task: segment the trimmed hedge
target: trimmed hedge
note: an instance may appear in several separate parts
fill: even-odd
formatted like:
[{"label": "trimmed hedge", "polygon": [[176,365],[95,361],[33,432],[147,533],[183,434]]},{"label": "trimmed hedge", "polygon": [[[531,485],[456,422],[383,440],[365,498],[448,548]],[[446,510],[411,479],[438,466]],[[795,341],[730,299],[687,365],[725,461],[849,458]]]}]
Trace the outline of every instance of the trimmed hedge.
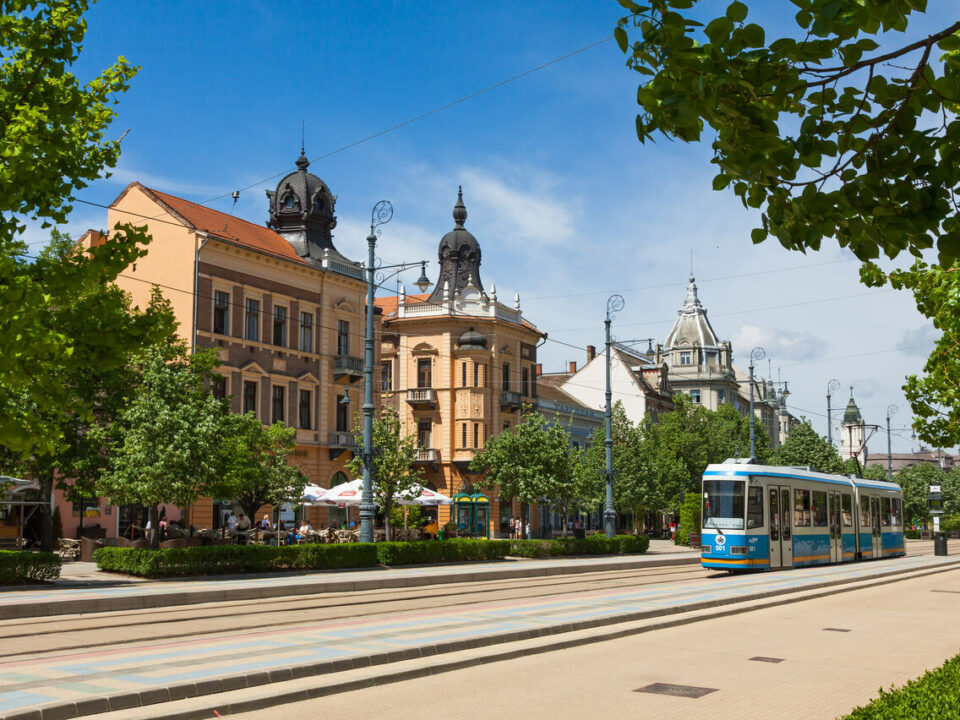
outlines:
[{"label": "trimmed hedge", "polygon": [[550,540],[517,540],[511,541],[510,555],[531,558],[539,558],[578,555],[607,555],[644,553],[648,549],[650,540],[648,536],[640,535],[618,535],[611,539],[606,538],[603,534],[598,533],[586,538],[558,538]]},{"label": "trimmed hedge", "polygon": [[277,547],[264,545],[228,545],[161,549],[157,550],[134,548],[104,547],[96,550],[93,557],[99,569],[146,577],[164,577],[237,573],[255,573],[285,570],[312,570],[373,567],[377,565],[377,548],[371,544],[350,543],[330,545],[322,544],[294,545]]},{"label": "trimmed hedge", "polygon": [[379,563],[389,566],[428,563],[493,560],[502,560],[511,551],[511,540],[486,540],[452,539],[443,541],[383,542],[375,543]]},{"label": "trimmed hedge", "polygon": [[844,720],[890,720],[904,718],[921,718],[925,720],[952,719],[957,718],[960,705],[960,654],[936,669],[927,672],[919,678],[911,681],[901,688],[892,688],[888,691],[880,690],[880,695],[867,705],[855,708]]},{"label": "trimmed hedge", "polygon": [[59,556],[53,553],[14,551],[0,551],[0,585],[9,584],[18,584],[40,582],[60,578],[61,560]]}]

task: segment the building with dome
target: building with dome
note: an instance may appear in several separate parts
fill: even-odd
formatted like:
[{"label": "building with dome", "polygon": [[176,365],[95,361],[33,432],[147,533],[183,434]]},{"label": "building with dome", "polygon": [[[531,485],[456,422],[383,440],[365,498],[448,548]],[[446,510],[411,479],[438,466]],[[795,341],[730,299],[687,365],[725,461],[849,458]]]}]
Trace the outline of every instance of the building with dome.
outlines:
[{"label": "building with dome", "polygon": [[[121,275],[117,282],[141,306],[148,302],[152,288],[156,285],[170,301],[179,324],[179,332],[190,348],[214,348],[222,360],[214,393],[231,399],[234,412],[252,412],[266,423],[281,421],[297,429],[297,446],[292,459],[311,482],[325,488],[350,479],[345,467],[354,446],[354,413],[359,411],[360,402],[344,403],[348,387],[362,379],[366,282],[360,265],[341,255],[334,246],[336,197],[323,180],[309,171],[309,160],[302,151],[292,170],[267,192],[263,224],[253,223],[135,182],[127,186],[108,209],[107,227],[129,222],[146,226],[153,239],[145,256]],[[185,510],[187,522],[197,527],[218,527],[232,503],[203,499]],[[343,509],[310,508],[309,520],[317,527],[345,520]],[[110,534],[125,527],[124,514],[108,516],[102,499],[94,510]],[[83,240],[95,245],[100,235],[91,230]],[[359,399],[359,387],[348,394]],[[85,526],[98,522],[88,517]],[[66,519],[70,509],[60,511]]]},{"label": "building with dome", "polygon": [[841,439],[839,454],[843,460],[855,458],[860,462],[861,466],[867,466],[868,456],[866,426],[858,406],[853,395],[853,387],[850,387],[850,398],[844,412],[842,426],[840,431]]},{"label": "building with dome", "polygon": [[[380,399],[398,409],[406,434],[416,435],[419,448],[418,462],[424,469],[429,486],[447,495],[482,493],[484,477],[468,468],[475,455],[493,435],[518,423],[522,404],[537,404],[537,347],[547,336],[524,318],[518,294],[508,304],[500,301],[494,284],[485,289],[480,277],[481,251],[478,241],[465,225],[468,215],[461,187],[453,211],[454,227],[441,238],[438,249],[439,272],[431,293],[407,295],[401,287],[400,295],[378,298],[376,303],[382,314]],[[492,497],[486,511],[472,517],[491,537],[509,533],[509,517],[528,516],[537,532],[538,514],[508,498]],[[440,506],[438,519],[441,524],[450,520],[450,508]]]}]

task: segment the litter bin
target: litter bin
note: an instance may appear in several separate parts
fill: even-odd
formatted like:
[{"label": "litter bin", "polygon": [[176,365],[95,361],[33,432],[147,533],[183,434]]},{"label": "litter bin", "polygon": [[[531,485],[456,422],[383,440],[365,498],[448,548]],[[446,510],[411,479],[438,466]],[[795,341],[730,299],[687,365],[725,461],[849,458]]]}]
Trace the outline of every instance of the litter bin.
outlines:
[{"label": "litter bin", "polygon": [[947,549],[947,535],[943,532],[934,533],[934,547],[936,556],[945,556],[948,554]]}]

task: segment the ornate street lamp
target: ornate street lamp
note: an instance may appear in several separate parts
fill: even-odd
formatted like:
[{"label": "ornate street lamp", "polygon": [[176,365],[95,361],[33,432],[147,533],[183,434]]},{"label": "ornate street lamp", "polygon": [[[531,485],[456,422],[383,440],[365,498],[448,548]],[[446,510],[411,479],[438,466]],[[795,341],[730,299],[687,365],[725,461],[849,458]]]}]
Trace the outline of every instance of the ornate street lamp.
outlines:
[{"label": "ornate street lamp", "polygon": [[604,511],[604,526],[606,538],[613,538],[615,534],[615,524],[616,514],[614,506],[612,454],[613,441],[612,436],[612,402],[611,379],[611,356],[612,352],[611,333],[611,315],[623,309],[625,305],[624,298],[617,293],[608,298],[605,323],[606,349],[605,430],[605,453],[606,493]]},{"label": "ornate street lamp", "polygon": [[[426,261],[385,266],[376,264],[375,249],[377,237],[381,234],[380,226],[390,221],[393,215],[393,207],[389,201],[381,200],[372,208],[370,232],[367,238],[368,248],[368,258],[366,267],[367,281],[364,374],[363,433],[363,447],[362,451],[363,467],[360,513],[361,529],[360,542],[374,542],[374,522],[376,507],[373,497],[372,475],[373,455],[372,438],[375,407],[373,397],[374,335],[374,300],[376,289],[386,281],[403,271],[419,264],[421,268],[421,276],[414,284],[424,292],[432,284],[426,276]],[[384,275],[382,270],[395,269],[390,275]]]},{"label": "ornate street lamp", "polygon": [[840,382],[835,379],[828,380],[826,397],[827,403],[827,427],[828,443],[832,447],[832,433],[831,410],[831,393],[839,389],[840,387]]},{"label": "ornate street lamp", "polygon": [[754,403],[754,362],[761,360],[765,357],[765,350],[761,347],[756,347],[751,351],[750,358],[749,373],[750,395],[750,406],[749,410],[750,414],[749,421],[750,445],[750,455],[751,461],[756,457],[755,446],[755,426]]}]

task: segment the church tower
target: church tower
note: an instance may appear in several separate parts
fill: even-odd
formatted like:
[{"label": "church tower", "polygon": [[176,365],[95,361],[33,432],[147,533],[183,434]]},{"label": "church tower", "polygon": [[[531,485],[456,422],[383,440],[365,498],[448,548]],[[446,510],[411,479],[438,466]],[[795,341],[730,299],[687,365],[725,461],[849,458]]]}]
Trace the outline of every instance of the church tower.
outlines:
[{"label": "church tower", "polygon": [[862,465],[865,465],[867,459],[866,436],[863,418],[853,396],[853,387],[850,387],[851,395],[843,417],[843,425],[841,431],[840,457],[844,460],[857,457]]}]

